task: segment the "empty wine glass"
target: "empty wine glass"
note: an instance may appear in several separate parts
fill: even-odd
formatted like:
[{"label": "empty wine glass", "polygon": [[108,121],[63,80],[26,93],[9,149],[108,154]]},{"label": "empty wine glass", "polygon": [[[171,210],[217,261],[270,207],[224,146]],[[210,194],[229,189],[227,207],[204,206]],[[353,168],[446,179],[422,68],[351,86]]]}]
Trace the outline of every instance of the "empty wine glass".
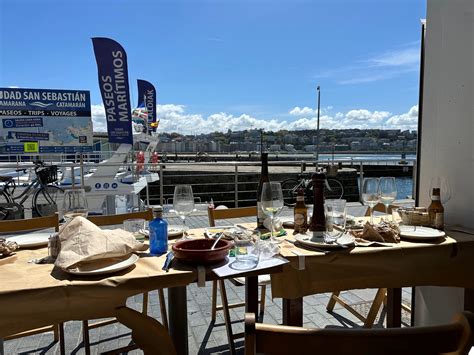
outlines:
[{"label": "empty wine glass", "polygon": [[178,215],[181,219],[183,223],[183,239],[188,239],[187,234],[188,227],[185,225],[186,217],[192,213],[194,209],[194,199],[192,187],[191,185],[177,185],[175,187],[173,201],[173,209]]},{"label": "empty wine glass", "polygon": [[430,198],[433,199],[433,188],[439,188],[440,190],[440,200],[442,204],[444,204],[450,200],[452,191],[451,190],[448,178],[444,176],[438,176],[440,177],[435,177],[431,178],[430,185],[430,191],[429,189]]},{"label": "empty wine glass", "polygon": [[[380,197],[380,201],[384,204],[385,208],[385,212],[388,216],[388,209],[390,205],[396,198],[397,194],[396,181],[394,177],[381,177],[379,183]],[[393,215],[392,217],[392,222],[393,220]]]},{"label": "empty wine glass", "polygon": [[72,189],[70,190],[65,190],[62,208],[63,217],[66,222],[71,221],[74,217],[81,216],[87,219],[88,213],[88,205],[84,189]]},{"label": "empty wine glass", "polygon": [[363,184],[362,197],[364,204],[368,205],[370,209],[371,224],[373,224],[373,208],[379,201],[380,197],[379,192],[380,194],[379,187],[379,178],[364,178]]},{"label": "empty wine glass", "polygon": [[265,182],[262,187],[261,200],[261,208],[265,215],[269,216],[271,219],[271,240],[278,243],[280,241],[275,238],[273,234],[274,226],[274,220],[275,216],[279,214],[283,208],[283,196],[280,182]]}]

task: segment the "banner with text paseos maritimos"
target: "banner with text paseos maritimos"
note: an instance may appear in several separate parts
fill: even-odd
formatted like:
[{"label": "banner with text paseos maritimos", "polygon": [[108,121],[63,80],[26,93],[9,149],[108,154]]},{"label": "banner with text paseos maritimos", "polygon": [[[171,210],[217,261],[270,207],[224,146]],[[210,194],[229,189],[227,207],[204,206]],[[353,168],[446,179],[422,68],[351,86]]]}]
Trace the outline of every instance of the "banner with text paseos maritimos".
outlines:
[{"label": "banner with text paseos maritimos", "polygon": [[97,64],[99,85],[105,109],[109,142],[114,143],[122,143],[133,144],[129,90],[127,56],[125,51],[121,45],[112,39],[106,38],[92,38],[94,51]]},{"label": "banner with text paseos maritimos", "polygon": [[0,153],[7,154],[19,153],[23,154],[50,153],[65,153],[88,152],[92,151],[93,139],[93,132],[91,114],[90,91],[14,88],[0,88]]}]

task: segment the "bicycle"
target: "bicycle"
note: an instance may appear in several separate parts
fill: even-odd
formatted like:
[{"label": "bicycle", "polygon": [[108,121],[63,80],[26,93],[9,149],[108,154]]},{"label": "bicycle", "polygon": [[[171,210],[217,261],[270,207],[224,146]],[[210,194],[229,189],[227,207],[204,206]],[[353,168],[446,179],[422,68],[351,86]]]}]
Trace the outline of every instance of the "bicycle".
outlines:
[{"label": "bicycle", "polygon": [[[300,188],[303,188],[304,192],[305,199],[305,203],[312,203],[313,197],[313,188],[312,181],[310,177],[303,174],[299,174],[298,179],[294,178],[289,178],[282,181],[281,184],[284,200],[284,204],[289,207],[295,206],[297,193]],[[325,193],[324,195],[325,199],[340,199],[344,194],[344,189],[342,183],[338,180],[334,178],[327,178],[325,182]]]},{"label": "bicycle", "polygon": [[[57,180],[57,166],[53,165],[49,166],[45,166],[41,161],[36,161],[34,169],[36,177],[31,182],[27,184],[23,192],[16,196],[13,195],[17,186],[13,177],[9,176],[0,176],[0,183],[4,183],[0,188],[0,221],[8,218],[10,214],[15,214],[24,210],[24,204],[31,195],[33,195],[32,202],[32,207],[40,217],[48,216],[58,211],[57,202],[62,200],[64,192],[61,188],[52,184]],[[20,169],[16,171],[23,171],[26,169]]]}]

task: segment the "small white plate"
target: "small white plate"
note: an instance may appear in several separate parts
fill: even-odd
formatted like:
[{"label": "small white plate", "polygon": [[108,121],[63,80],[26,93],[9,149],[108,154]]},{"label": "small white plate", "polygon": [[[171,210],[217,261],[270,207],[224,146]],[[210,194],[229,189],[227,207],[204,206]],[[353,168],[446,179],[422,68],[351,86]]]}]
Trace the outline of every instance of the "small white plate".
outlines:
[{"label": "small white plate", "polygon": [[83,266],[77,267],[73,269],[64,269],[65,272],[75,275],[82,276],[94,276],[108,274],[120,271],[125,269],[135,264],[139,260],[139,256],[135,254],[131,254],[127,259],[123,260],[104,266],[102,263],[98,262],[95,267],[93,263]]},{"label": "small white plate", "polygon": [[303,245],[310,247],[316,248],[333,249],[338,249],[354,245],[355,239],[351,235],[347,234],[340,238],[341,240],[336,243],[325,243],[322,237],[317,239],[318,240],[313,240],[311,234],[298,234],[294,236],[296,240]]},{"label": "small white plate", "polygon": [[217,234],[222,233],[225,231],[230,232],[232,232],[238,229],[234,226],[214,226],[216,227],[211,227],[205,228],[205,230],[204,234],[209,238],[214,238]]},{"label": "small white plate", "polygon": [[52,233],[50,232],[31,232],[33,233],[19,234],[5,237],[10,241],[14,241],[22,248],[45,246],[49,245],[48,244],[48,240]]},{"label": "small white plate", "polygon": [[179,236],[183,234],[183,227],[178,225],[168,225],[168,237],[175,237]]},{"label": "small white plate", "polygon": [[400,229],[400,236],[406,239],[417,240],[427,240],[440,238],[445,236],[445,232],[435,229],[427,227],[416,226],[408,226],[404,225],[399,227]]}]

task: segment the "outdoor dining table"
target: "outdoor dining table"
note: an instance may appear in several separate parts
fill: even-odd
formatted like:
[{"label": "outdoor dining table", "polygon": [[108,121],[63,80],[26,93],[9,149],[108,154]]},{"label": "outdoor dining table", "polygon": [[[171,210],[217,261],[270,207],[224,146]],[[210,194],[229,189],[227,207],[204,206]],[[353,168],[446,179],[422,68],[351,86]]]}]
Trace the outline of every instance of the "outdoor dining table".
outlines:
[{"label": "outdoor dining table", "polygon": [[[90,277],[80,277],[69,274],[57,268],[52,264],[36,264],[28,261],[44,257],[48,254],[48,248],[18,250],[14,255],[0,259],[0,338],[23,331],[71,320],[81,320],[114,317],[132,330],[132,338],[138,346],[148,353],[155,353],[160,345],[155,334],[151,333],[149,326],[157,320],[126,308],[126,299],[131,296],[160,288],[168,288],[168,296],[169,332],[178,354],[188,354],[186,285],[198,281],[197,267],[175,262],[169,272],[162,271],[166,256],[153,256],[147,253],[139,253],[140,258],[134,266],[114,274]],[[258,274],[278,272],[283,268],[279,266],[268,269],[240,273],[238,276],[246,277],[246,312],[258,313]],[[209,266],[206,270],[206,280],[219,279]],[[203,236],[204,229],[189,230],[196,237]]]},{"label": "outdoor dining table", "polygon": [[[387,327],[397,327],[401,326],[401,288],[417,286],[444,286],[465,288],[465,310],[474,310],[474,278],[471,273],[474,268],[474,236],[469,234],[457,231],[448,231],[445,238],[421,242],[404,240],[391,246],[355,247],[339,249],[325,253],[299,248],[287,240],[280,244],[280,254],[291,262],[284,266],[283,272],[271,275],[272,298],[283,298],[283,324],[301,326],[303,322],[303,297],[319,293],[368,288],[387,288]],[[300,257],[294,254],[295,248],[299,254],[304,254],[304,270],[299,270]],[[287,230],[288,234],[285,238],[290,240],[294,239],[292,230]]]}]

